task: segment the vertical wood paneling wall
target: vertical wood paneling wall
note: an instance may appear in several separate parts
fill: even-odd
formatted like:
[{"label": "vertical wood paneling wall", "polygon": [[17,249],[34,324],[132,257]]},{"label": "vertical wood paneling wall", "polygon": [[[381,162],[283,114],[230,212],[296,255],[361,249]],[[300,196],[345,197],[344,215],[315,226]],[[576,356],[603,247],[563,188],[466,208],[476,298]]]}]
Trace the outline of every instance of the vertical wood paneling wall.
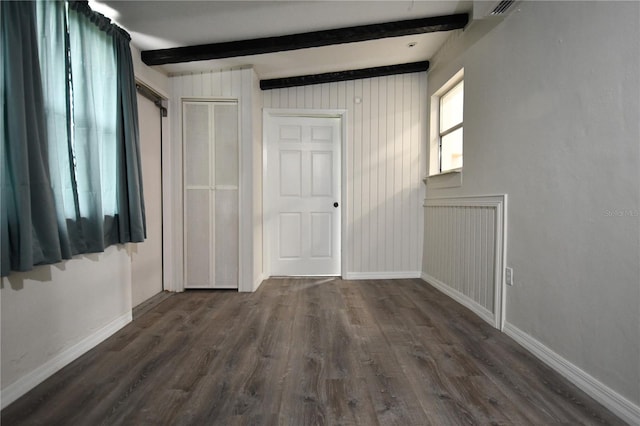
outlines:
[{"label": "vertical wood paneling wall", "polygon": [[504,216],[505,202],[503,196],[488,196],[435,199],[426,199],[425,206],[424,279],[474,311],[491,324],[501,329],[502,307],[502,262],[504,250]]},{"label": "vertical wood paneling wall", "polygon": [[[239,68],[226,70],[179,75],[170,77],[171,100],[170,104],[171,130],[173,145],[172,154],[172,197],[175,202],[172,214],[174,219],[173,232],[176,237],[175,252],[176,259],[182,259],[184,254],[182,234],[183,224],[182,199],[182,132],[181,99],[186,98],[211,98],[215,99],[230,98],[238,100],[240,128],[240,153],[239,206],[240,216],[239,220],[240,246],[239,291],[253,291],[257,287],[262,271],[254,271],[255,266],[261,264],[253,261],[255,256],[262,256],[262,248],[261,232],[254,232],[254,216],[261,213],[254,210],[259,207],[254,200],[256,181],[262,178],[259,170],[254,173],[254,158],[262,155],[253,143],[254,132],[261,130],[255,128],[255,110],[261,107],[260,99],[255,99],[257,78],[252,68]],[[183,263],[179,261],[175,272],[177,283],[183,283]]]},{"label": "vertical wood paneling wall", "polygon": [[263,104],[264,108],[297,109],[347,109],[346,166],[346,176],[342,177],[347,196],[346,216],[347,242],[342,245],[347,251],[347,279],[420,277],[422,255],[423,217],[422,201],[424,197],[422,178],[425,172],[423,153],[426,131],[426,73],[409,74],[263,91]]}]

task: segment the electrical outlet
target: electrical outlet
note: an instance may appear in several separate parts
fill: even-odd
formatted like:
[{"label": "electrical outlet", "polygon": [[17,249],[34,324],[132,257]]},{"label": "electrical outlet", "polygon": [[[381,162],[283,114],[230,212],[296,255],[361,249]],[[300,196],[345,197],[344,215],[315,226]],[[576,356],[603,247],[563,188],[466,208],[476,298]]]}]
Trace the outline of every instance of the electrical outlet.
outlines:
[{"label": "electrical outlet", "polygon": [[506,267],[505,270],[505,276],[506,284],[510,286],[513,286],[513,269],[510,267]]}]

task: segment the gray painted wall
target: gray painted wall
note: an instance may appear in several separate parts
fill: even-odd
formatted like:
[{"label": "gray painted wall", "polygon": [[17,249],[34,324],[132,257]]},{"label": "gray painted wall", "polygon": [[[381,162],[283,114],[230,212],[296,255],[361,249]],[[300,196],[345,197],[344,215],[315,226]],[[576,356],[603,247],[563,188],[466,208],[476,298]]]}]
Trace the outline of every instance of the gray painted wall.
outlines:
[{"label": "gray painted wall", "polygon": [[427,79],[430,96],[463,66],[465,78],[464,170],[461,188],[427,189],[427,197],[505,193],[509,195],[507,265],[514,268],[515,285],[507,288],[506,322],[525,332],[637,405],[640,401],[640,136],[639,122],[640,4],[636,2],[521,2],[518,10],[499,23],[479,22],[453,36],[434,59]]}]

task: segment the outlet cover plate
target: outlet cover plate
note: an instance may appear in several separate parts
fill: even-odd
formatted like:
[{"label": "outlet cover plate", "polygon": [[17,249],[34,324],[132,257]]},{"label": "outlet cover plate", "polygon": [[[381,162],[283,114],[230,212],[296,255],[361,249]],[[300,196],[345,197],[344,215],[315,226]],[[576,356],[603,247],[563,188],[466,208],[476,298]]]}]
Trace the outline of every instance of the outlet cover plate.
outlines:
[{"label": "outlet cover plate", "polygon": [[506,284],[510,286],[513,286],[513,269],[510,267],[506,267],[505,270],[505,276]]}]

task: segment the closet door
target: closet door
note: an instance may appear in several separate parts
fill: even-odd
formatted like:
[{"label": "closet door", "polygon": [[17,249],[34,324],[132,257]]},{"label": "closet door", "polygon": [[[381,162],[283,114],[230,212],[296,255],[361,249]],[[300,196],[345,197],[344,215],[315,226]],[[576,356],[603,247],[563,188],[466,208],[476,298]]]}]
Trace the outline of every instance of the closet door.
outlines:
[{"label": "closet door", "polygon": [[183,101],[183,134],[184,254],[185,288],[238,288],[238,110],[236,102],[190,101]]}]

